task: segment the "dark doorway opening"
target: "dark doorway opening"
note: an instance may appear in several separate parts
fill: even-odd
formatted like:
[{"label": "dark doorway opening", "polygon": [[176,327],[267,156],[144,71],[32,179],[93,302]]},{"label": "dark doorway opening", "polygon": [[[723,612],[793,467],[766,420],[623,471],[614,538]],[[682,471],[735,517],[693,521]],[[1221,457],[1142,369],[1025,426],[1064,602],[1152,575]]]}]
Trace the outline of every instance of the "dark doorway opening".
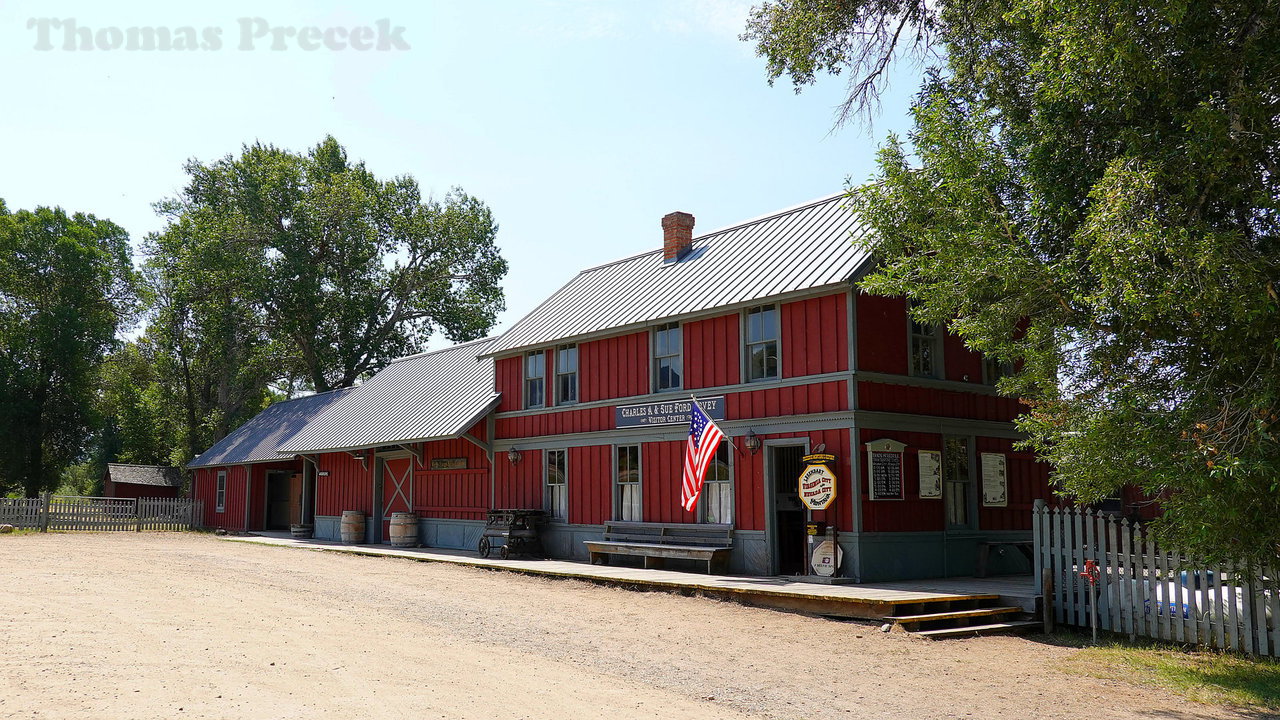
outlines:
[{"label": "dark doorway opening", "polygon": [[771,482],[774,495],[773,517],[774,563],[780,575],[802,575],[807,558],[805,529],[806,515],[805,508],[798,496],[797,483],[803,467],[802,458],[806,453],[804,445],[769,447]]},{"label": "dark doorway opening", "polygon": [[267,491],[267,505],[266,530],[289,530],[291,523],[298,523],[301,506],[301,479],[295,477],[290,473],[273,471],[267,473],[266,479]]}]

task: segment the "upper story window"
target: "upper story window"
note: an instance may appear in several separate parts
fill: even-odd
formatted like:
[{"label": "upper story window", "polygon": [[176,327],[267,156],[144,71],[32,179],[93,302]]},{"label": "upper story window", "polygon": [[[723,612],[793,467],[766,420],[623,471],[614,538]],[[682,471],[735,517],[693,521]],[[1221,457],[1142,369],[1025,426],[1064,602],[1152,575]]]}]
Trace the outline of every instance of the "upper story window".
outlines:
[{"label": "upper story window", "polygon": [[1013,367],[1012,363],[1002,362],[992,358],[984,357],[983,362],[983,383],[990,385],[994,385],[1001,379],[1009,376],[1013,374]]},{"label": "upper story window", "polygon": [[524,390],[525,408],[531,408],[543,407],[545,400],[545,354],[541,351],[526,353],[524,361]]},{"label": "upper story window", "polygon": [[563,345],[557,349],[555,370],[556,374],[556,404],[560,405],[576,403],[578,399],[578,350],[576,344]]},{"label": "upper story window", "polygon": [[[939,326],[917,321],[914,316],[910,316],[911,329],[910,336],[911,349],[910,364],[910,375],[918,377],[935,378],[941,376],[941,357],[940,350],[941,330]],[[915,304],[911,303],[910,307],[914,308]]]},{"label": "upper story window", "polygon": [[225,505],[227,474],[226,470],[218,470],[216,482],[216,496],[215,498],[216,512],[225,512]]},{"label": "upper story window", "polygon": [[748,309],[746,319],[746,349],[747,377],[748,381],[779,378],[778,342],[779,333],[778,326],[778,311],[776,305],[767,305]]},{"label": "upper story window", "polygon": [[656,391],[675,390],[683,387],[682,344],[682,331],[679,323],[668,323],[654,329],[654,374]]},{"label": "upper story window", "polygon": [[544,486],[544,507],[551,520],[563,521],[567,520],[567,450],[548,450],[546,454],[546,468]]}]

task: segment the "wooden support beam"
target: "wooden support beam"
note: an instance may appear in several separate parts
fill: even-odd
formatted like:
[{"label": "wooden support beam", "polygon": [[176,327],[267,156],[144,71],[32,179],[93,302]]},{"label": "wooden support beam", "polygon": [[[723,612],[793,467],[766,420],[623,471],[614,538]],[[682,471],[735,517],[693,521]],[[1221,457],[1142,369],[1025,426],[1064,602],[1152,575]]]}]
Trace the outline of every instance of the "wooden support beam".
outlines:
[{"label": "wooden support beam", "polygon": [[401,444],[398,446],[413,455],[419,466],[423,465],[425,453],[421,446],[410,444]]},{"label": "wooden support beam", "polygon": [[486,452],[486,454],[492,462],[492,444],[490,443],[483,442],[473,436],[469,433],[464,433],[461,437],[464,439],[469,441],[476,445]]}]

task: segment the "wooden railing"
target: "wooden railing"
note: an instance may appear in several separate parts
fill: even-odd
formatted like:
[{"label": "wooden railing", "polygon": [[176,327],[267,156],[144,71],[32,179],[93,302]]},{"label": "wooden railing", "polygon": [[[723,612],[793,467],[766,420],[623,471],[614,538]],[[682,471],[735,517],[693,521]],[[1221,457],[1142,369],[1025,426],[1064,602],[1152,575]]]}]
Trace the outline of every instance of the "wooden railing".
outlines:
[{"label": "wooden railing", "polygon": [[[1100,630],[1259,655],[1280,656],[1280,566],[1253,568],[1250,573],[1234,566],[1214,566],[1159,548],[1142,525],[1104,513],[1079,509],[1049,509],[1039,502],[1033,513],[1037,578],[1042,578],[1045,610],[1055,622],[1089,629],[1095,605],[1097,626]],[[1086,579],[1089,567],[1096,567],[1096,585]]]},{"label": "wooden railing", "polygon": [[200,526],[203,515],[203,501],[183,498],[139,498],[135,499],[52,495],[46,494],[40,498],[28,499],[0,499],[0,524],[8,524],[20,529],[68,531],[176,531],[189,530]]}]

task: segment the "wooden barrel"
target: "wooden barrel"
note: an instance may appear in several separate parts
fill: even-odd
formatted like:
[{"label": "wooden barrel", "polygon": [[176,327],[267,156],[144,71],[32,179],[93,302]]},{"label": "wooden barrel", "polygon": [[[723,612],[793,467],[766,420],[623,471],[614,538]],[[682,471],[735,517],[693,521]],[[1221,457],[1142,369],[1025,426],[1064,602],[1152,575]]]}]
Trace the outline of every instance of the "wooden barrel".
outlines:
[{"label": "wooden barrel", "polygon": [[417,545],[418,525],[416,516],[409,512],[394,512],[390,520],[389,537],[390,544],[394,547],[413,547]]},{"label": "wooden barrel", "polygon": [[342,513],[340,531],[343,544],[359,544],[364,542],[365,536],[365,517],[363,512],[349,510]]},{"label": "wooden barrel", "polygon": [[291,533],[293,538],[305,539],[306,538],[311,538],[313,534],[313,526],[309,524],[291,524]]}]

